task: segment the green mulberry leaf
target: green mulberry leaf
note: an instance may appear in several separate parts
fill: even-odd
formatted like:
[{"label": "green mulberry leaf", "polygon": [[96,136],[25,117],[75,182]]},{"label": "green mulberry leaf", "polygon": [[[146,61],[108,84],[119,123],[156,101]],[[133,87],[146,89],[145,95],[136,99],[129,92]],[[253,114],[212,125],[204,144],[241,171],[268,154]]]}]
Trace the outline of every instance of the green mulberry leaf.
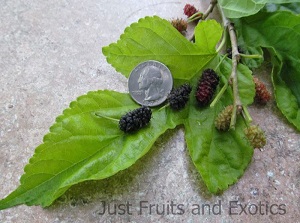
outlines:
[{"label": "green mulberry leaf", "polygon": [[[184,122],[185,130],[185,137],[188,149],[193,162],[200,174],[210,192],[215,193],[226,190],[229,186],[235,183],[243,174],[251,160],[253,155],[253,149],[247,142],[242,130],[246,127],[241,117],[237,117],[236,129],[224,132],[221,132],[216,129],[214,123],[215,118],[224,107],[232,103],[232,89],[228,87],[225,93],[220,100],[214,107],[210,107],[203,109],[197,108],[195,97],[191,98],[190,106],[188,115]],[[255,95],[255,86],[253,81],[252,72],[244,64],[239,64],[237,69],[238,77],[239,89],[242,103],[246,105],[252,103]],[[232,63],[230,59],[226,58],[219,67],[218,74],[224,77],[222,80],[228,80],[231,73]],[[220,55],[217,61],[223,59]],[[211,64],[212,68],[215,65]],[[196,94],[192,92],[192,95]]]},{"label": "green mulberry leaf", "polygon": [[[240,95],[240,99],[243,105],[248,105],[252,104],[255,96],[255,85],[253,79],[252,72],[248,67],[244,65],[239,63],[237,69],[238,87]],[[220,74],[225,76],[226,82],[229,78],[231,74],[232,66],[232,62],[230,59],[226,58],[222,63],[219,69],[220,69]],[[226,89],[231,92],[231,88]]]},{"label": "green mulberry leaf", "polygon": [[[291,123],[295,125],[298,130],[300,130],[300,107],[295,96],[292,92],[291,90],[283,80],[281,77],[281,74],[286,72],[290,72],[295,68],[289,67],[288,67],[277,57],[275,53],[274,52],[273,61],[272,59],[273,64],[272,75],[272,81],[274,88],[276,100],[278,106],[284,115],[288,120]],[[297,66],[300,66],[300,62],[299,65]]]},{"label": "green mulberry leaf", "polygon": [[282,4],[287,3],[300,2],[299,0],[243,0],[239,1],[225,0],[218,0],[218,4],[220,5],[223,10],[226,17],[231,18],[240,18],[245,17],[256,14],[257,13],[267,4]]},{"label": "green mulberry leaf", "polygon": [[70,104],[70,108],[66,109],[61,116],[58,117],[55,124],[50,128],[50,132],[44,138],[44,142],[36,148],[34,156],[30,160],[29,164],[25,168],[25,173],[20,180],[21,185],[14,191],[4,199],[0,201],[0,209],[4,209],[10,207],[20,204],[48,206],[71,186],[80,182],[88,180],[104,179],[112,175],[131,166],[141,157],[147,153],[157,138],[168,129],[176,127],[177,123],[171,119],[169,114],[163,110],[153,112],[153,117],[149,125],[138,132],[138,134],[126,134],[119,130],[117,122],[104,118],[95,115],[95,113],[118,119],[125,113],[133,109],[138,107],[132,100],[128,94],[119,93],[111,91],[98,91],[96,92],[90,92],[86,95],[80,97],[75,101]]},{"label": "green mulberry leaf", "polygon": [[300,130],[300,120],[299,116],[300,112],[300,50],[299,45],[295,44],[295,43],[299,42],[300,36],[300,16],[286,11],[269,13],[267,12],[262,12],[254,16],[235,21],[236,27],[246,43],[255,47],[264,47],[270,49],[271,56],[276,59],[273,60],[275,66],[272,73],[273,83],[275,91],[275,96],[278,107],[288,120],[290,123],[294,124],[297,129]]},{"label": "green mulberry leaf", "polygon": [[[189,110],[189,118],[185,120],[185,136],[188,149],[194,164],[208,188],[210,192],[215,193],[225,190],[232,184],[236,182],[241,177],[252,158],[253,153],[253,149],[244,138],[243,131],[245,125],[241,117],[238,117],[235,131],[220,132],[215,128],[214,121],[217,115],[223,108],[232,102],[223,100],[212,108],[199,109],[192,105]],[[196,102],[191,103],[195,104]]]},{"label": "green mulberry leaf", "polygon": [[[222,32],[219,25],[215,22],[204,22],[200,26],[203,28],[208,27],[208,31],[212,29],[211,24],[214,24],[213,28],[217,28],[214,32],[215,35],[211,36],[209,32],[204,32],[205,35],[208,35],[210,40],[209,45],[194,44],[189,41],[180,33],[167,21],[156,16],[140,19],[137,23],[133,23],[130,27],[126,28],[124,33],[117,42],[103,48],[103,53],[106,57],[108,62],[118,71],[127,77],[136,65],[147,60],[156,60],[165,64],[171,71],[174,79],[181,79],[188,80],[204,66],[212,60],[216,55],[216,51],[207,51],[207,49],[215,48],[215,45],[220,39]],[[196,42],[205,39],[207,36],[200,36]],[[199,33],[201,31],[197,29]]]},{"label": "green mulberry leaf", "polygon": [[258,3],[262,3],[277,4],[285,4],[297,2],[300,2],[299,0],[254,0]]},{"label": "green mulberry leaf", "polygon": [[256,0],[244,0],[240,1],[224,0],[218,0],[218,3],[223,10],[226,17],[231,18],[239,18],[255,14],[265,6],[265,2]]},{"label": "green mulberry leaf", "polygon": [[195,42],[201,50],[210,53],[214,54],[216,51],[215,47],[219,41],[222,36],[223,29],[222,28],[220,24],[215,20],[205,20],[207,21],[203,21],[196,26],[195,29]]},{"label": "green mulberry leaf", "polygon": [[[224,190],[241,176],[251,159],[253,150],[242,135],[243,122],[239,119],[236,127],[238,131],[222,133],[216,131],[213,125],[213,121],[217,113],[231,101],[224,101],[231,96],[231,89],[227,89],[225,97],[214,108],[200,109],[196,108],[195,96],[191,96],[186,108],[178,112],[171,111],[169,107],[153,109],[153,117],[149,125],[134,134],[125,134],[119,130],[118,123],[103,116],[118,119],[126,112],[138,107],[127,94],[110,91],[89,92],[70,104],[70,108],[66,109],[56,120],[50,131],[44,138],[44,142],[36,148],[34,155],[25,169],[25,173],[20,180],[20,186],[0,202],[0,210],[20,204],[48,206],[57,198],[73,185],[88,180],[105,179],[129,167],[149,151],[156,139],[168,129],[174,128],[178,125],[184,124],[186,131],[186,140],[192,159],[210,191],[214,193]],[[157,17],[147,17],[132,25],[127,29],[118,42],[102,49],[104,53],[112,64],[127,77],[131,69],[138,63],[148,59],[155,59],[167,64],[172,72],[177,83],[185,79],[192,84],[196,82],[196,74],[208,64],[216,55],[214,48],[222,33],[220,26],[214,21],[204,21],[196,28],[196,44],[191,43],[182,37],[168,22]],[[239,79],[241,89],[245,88],[243,94],[250,94],[242,98],[243,103],[248,104],[253,94],[253,84],[250,78],[251,72],[239,64],[238,71],[244,74]],[[226,61],[220,68],[225,77],[229,77],[230,62]],[[194,91],[191,95],[195,95]]]},{"label": "green mulberry leaf", "polygon": [[282,11],[289,11],[295,13],[295,14],[299,14],[300,12],[300,1],[298,2],[293,3],[279,4],[268,4],[265,6],[265,10],[269,12]]}]

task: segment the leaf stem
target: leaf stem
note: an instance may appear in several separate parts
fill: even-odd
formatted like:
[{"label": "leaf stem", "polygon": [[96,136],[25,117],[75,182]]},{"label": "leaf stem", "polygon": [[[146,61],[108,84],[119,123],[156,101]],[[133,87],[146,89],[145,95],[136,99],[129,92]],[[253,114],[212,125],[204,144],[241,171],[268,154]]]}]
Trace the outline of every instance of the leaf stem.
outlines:
[{"label": "leaf stem", "polygon": [[118,122],[120,121],[117,119],[106,116],[103,115],[97,112],[96,111],[95,115],[102,118],[106,118],[106,119]]},{"label": "leaf stem", "polygon": [[187,21],[190,22],[194,21],[198,19],[201,19],[203,17],[203,13],[202,12],[198,12],[189,17]]},{"label": "leaf stem", "polygon": [[224,29],[222,40],[218,47],[216,51],[218,52],[221,51],[225,44],[227,40],[227,36],[225,32],[225,31]]},{"label": "leaf stem", "polygon": [[251,55],[239,53],[241,57],[253,59],[261,59],[264,57],[262,55],[256,54]]},{"label": "leaf stem", "polygon": [[168,103],[166,104],[157,110],[160,111],[165,108],[169,106],[171,104]]},{"label": "leaf stem", "polygon": [[236,120],[236,115],[242,111],[242,104],[239,95],[238,87],[237,74],[237,68],[240,58],[240,54],[238,50],[237,38],[235,30],[234,25],[225,15],[223,9],[218,4],[218,8],[220,12],[222,19],[224,27],[228,30],[231,43],[232,53],[232,69],[231,74],[229,80],[229,84],[233,85],[232,86],[233,92],[233,110],[231,118],[230,126],[231,130],[235,128]]},{"label": "leaf stem", "polygon": [[223,55],[222,59],[220,61],[217,66],[216,66],[214,70],[216,71],[222,63],[227,56],[229,54],[224,54],[226,55]]},{"label": "leaf stem", "polygon": [[246,121],[246,125],[249,126],[249,124],[253,121],[248,109],[247,106],[243,105],[242,108],[243,106],[243,116]]},{"label": "leaf stem", "polygon": [[[224,78],[225,79],[224,83],[225,83],[224,85],[219,92],[212,102],[211,101],[210,107],[214,107],[215,105],[220,99],[226,90],[228,86],[228,81]],[[223,79],[223,76],[222,77]]]}]

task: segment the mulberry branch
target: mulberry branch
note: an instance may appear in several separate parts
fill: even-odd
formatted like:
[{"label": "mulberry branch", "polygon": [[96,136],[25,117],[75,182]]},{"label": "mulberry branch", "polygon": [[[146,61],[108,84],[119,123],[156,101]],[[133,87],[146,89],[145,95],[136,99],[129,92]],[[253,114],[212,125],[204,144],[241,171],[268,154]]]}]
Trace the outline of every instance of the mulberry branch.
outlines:
[{"label": "mulberry branch", "polygon": [[228,30],[229,35],[231,43],[232,53],[232,69],[231,74],[229,80],[229,84],[232,85],[233,93],[233,110],[231,118],[230,126],[231,130],[235,128],[236,121],[236,117],[237,113],[241,113],[243,109],[243,108],[239,95],[238,87],[237,72],[237,68],[240,58],[240,54],[238,50],[237,38],[235,30],[234,25],[224,14],[223,9],[218,5],[219,10],[222,17],[224,27]]}]

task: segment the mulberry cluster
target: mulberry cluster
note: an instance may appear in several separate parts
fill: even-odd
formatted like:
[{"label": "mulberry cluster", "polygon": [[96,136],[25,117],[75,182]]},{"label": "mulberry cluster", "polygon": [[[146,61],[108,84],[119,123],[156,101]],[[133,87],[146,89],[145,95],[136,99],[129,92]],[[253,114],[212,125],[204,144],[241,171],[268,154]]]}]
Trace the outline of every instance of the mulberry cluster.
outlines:
[{"label": "mulberry cluster", "polygon": [[253,79],[255,84],[255,88],[256,92],[255,97],[255,102],[261,105],[265,105],[270,99],[271,98],[271,94],[268,91],[264,83],[259,80],[258,78],[254,77]]},{"label": "mulberry cluster", "polygon": [[262,129],[258,126],[256,125],[252,125],[244,130],[244,132],[246,136],[253,148],[257,148],[259,149],[265,146],[266,142],[266,138],[264,133]]},{"label": "mulberry cluster", "polygon": [[187,22],[185,20],[177,18],[178,19],[173,19],[171,22],[171,23],[173,26],[174,27],[181,33],[185,32],[187,28]]},{"label": "mulberry cluster", "polygon": [[129,112],[122,116],[120,120],[119,121],[119,129],[127,133],[133,132],[138,130],[147,125],[150,121],[152,114],[152,112],[150,108],[146,106],[143,106],[139,108]]},{"label": "mulberry cluster", "polygon": [[222,131],[226,131],[229,130],[231,119],[231,117],[233,109],[233,105],[230,105],[226,107],[220,112],[215,120],[215,126],[218,130]]},{"label": "mulberry cluster", "polygon": [[188,17],[190,17],[199,11],[194,7],[194,6],[190,4],[186,4],[184,8],[184,14]]},{"label": "mulberry cluster", "polygon": [[184,84],[182,85],[176,89],[172,90],[168,97],[168,99],[171,109],[176,110],[180,110],[184,108],[189,99],[189,95],[192,89],[190,85],[188,84]]},{"label": "mulberry cluster", "polygon": [[208,69],[204,70],[200,79],[198,85],[196,93],[196,100],[198,101],[198,105],[202,107],[208,105],[212,98],[219,82],[219,77],[215,72],[215,71],[211,69]]}]

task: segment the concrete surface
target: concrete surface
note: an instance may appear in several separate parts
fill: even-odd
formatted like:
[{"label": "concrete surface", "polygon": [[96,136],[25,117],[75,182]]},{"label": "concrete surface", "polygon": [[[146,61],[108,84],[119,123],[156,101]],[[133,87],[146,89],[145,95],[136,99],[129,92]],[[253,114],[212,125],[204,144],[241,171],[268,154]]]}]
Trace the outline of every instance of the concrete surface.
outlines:
[{"label": "concrete surface", "polygon": [[[108,89],[126,92],[127,88],[126,79],[115,71],[106,61],[101,52],[101,47],[117,40],[126,26],[147,15],[158,15],[166,19],[183,16],[182,10],[185,3],[199,4],[199,1],[145,0],[136,1],[130,0],[90,0],[86,1],[72,0],[31,1],[19,0],[2,0],[0,10],[0,123],[0,197],[2,198],[17,187],[25,165],[57,116],[78,96],[92,90]],[[283,119],[273,100],[266,108],[251,106],[251,113],[267,134],[268,142],[263,152],[256,150],[251,164],[240,181],[218,196],[210,195],[190,160],[184,141],[183,129],[178,128],[169,132],[158,140],[149,153],[132,167],[106,180],[87,182],[73,187],[49,208],[20,206],[0,211],[0,222],[20,222],[24,223],[57,222],[188,222],[286,222],[300,222],[300,200],[299,196],[300,178],[299,160],[300,146],[300,135]],[[157,205],[159,210],[172,204],[180,205],[185,212],[181,215],[166,213],[161,215],[154,210],[150,213],[146,207],[140,215],[138,211],[140,204],[147,206],[151,204]],[[250,215],[260,203],[264,207],[273,205],[283,205],[287,213],[274,215],[269,213]],[[118,214],[101,214],[103,201],[111,206],[123,207],[128,204],[132,213]],[[191,211],[195,204],[210,206],[213,212],[209,213],[207,209],[204,214],[194,215]],[[229,215],[229,203],[236,201],[248,210],[238,215],[242,208],[232,209],[237,215]],[[268,71],[261,71],[266,82],[270,84]],[[202,8],[206,7],[209,1],[201,1]],[[219,203],[223,211],[217,216]]]}]

